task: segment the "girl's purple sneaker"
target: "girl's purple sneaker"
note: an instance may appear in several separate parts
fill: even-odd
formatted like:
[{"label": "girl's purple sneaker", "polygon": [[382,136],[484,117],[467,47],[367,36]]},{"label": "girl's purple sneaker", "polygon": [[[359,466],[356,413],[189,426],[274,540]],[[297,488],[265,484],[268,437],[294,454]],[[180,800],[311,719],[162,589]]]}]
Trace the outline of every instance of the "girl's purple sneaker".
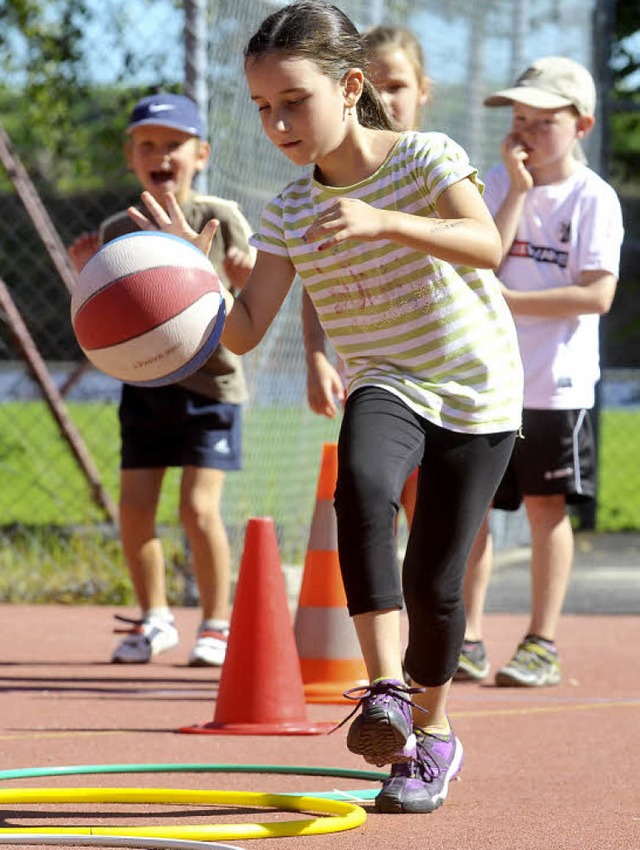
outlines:
[{"label": "girl's purple sneaker", "polygon": [[412,706],[411,695],[425,689],[408,687],[404,682],[393,679],[380,679],[365,688],[356,688],[344,693],[349,699],[358,699],[358,707],[362,706],[362,711],[350,727],[347,738],[347,746],[350,751],[363,757],[367,762],[380,766],[391,763],[405,762],[414,758],[416,754],[416,738],[413,731]]},{"label": "girl's purple sneaker", "polygon": [[432,735],[416,728],[417,750],[415,758],[407,763],[395,764],[392,768],[390,777],[383,782],[382,789],[375,801],[376,812],[385,813],[430,813],[441,805],[447,797],[449,782],[459,774],[463,761],[463,747],[452,731],[445,737]]}]

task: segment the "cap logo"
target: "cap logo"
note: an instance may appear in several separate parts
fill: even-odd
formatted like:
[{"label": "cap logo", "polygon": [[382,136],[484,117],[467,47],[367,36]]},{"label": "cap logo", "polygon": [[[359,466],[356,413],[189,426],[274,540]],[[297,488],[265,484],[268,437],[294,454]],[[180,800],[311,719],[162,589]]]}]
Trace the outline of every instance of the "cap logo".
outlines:
[{"label": "cap logo", "polygon": [[542,76],[543,72],[542,70],[534,67],[531,67],[526,70],[519,78],[517,81],[517,85],[521,84],[525,82],[533,81],[538,79]]},{"label": "cap logo", "polygon": [[198,110],[197,104],[191,99],[185,96],[175,95],[168,93],[157,93],[143,98],[136,104],[130,116],[130,122],[127,128],[127,133],[131,133],[138,125],[154,125],[168,127],[204,139],[206,135],[206,127]]}]

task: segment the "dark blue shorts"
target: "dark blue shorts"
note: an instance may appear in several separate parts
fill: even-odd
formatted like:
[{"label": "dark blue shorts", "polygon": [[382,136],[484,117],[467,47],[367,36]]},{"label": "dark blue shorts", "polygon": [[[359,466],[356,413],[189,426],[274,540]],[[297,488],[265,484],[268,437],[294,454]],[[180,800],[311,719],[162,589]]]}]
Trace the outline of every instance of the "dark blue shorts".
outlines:
[{"label": "dark blue shorts", "polygon": [[222,403],[185,389],[177,385],[155,388],[135,387],[124,383],[119,410],[121,437],[121,469],[133,469],[194,466],[224,470],[237,470],[241,468],[241,405]]}]

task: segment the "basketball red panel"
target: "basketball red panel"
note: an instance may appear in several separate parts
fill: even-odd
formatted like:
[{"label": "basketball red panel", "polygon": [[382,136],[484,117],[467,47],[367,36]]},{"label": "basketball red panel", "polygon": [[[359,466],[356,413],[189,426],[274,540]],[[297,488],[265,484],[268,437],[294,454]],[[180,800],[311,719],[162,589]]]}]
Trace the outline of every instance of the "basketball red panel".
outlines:
[{"label": "basketball red panel", "polygon": [[79,343],[86,350],[105,348],[139,336],[175,317],[205,294],[212,291],[218,292],[217,278],[207,269],[166,267],[139,271],[115,281],[95,294],[81,306],[74,318],[74,329]]}]

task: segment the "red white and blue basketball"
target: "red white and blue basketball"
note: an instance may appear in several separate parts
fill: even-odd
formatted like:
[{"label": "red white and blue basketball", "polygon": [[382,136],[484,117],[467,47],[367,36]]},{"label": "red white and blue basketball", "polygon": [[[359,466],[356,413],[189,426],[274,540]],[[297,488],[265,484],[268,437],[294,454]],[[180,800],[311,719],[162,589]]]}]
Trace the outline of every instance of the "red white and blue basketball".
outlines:
[{"label": "red white and blue basketball", "polygon": [[187,240],[157,231],[141,231],[125,235],[107,243],[89,260],[80,273],[71,301],[71,320],[78,343],[89,360],[96,368],[121,381],[142,386],[161,386],[179,382],[199,369],[210,357],[219,343],[225,320],[225,304],[218,277],[209,259]]}]

